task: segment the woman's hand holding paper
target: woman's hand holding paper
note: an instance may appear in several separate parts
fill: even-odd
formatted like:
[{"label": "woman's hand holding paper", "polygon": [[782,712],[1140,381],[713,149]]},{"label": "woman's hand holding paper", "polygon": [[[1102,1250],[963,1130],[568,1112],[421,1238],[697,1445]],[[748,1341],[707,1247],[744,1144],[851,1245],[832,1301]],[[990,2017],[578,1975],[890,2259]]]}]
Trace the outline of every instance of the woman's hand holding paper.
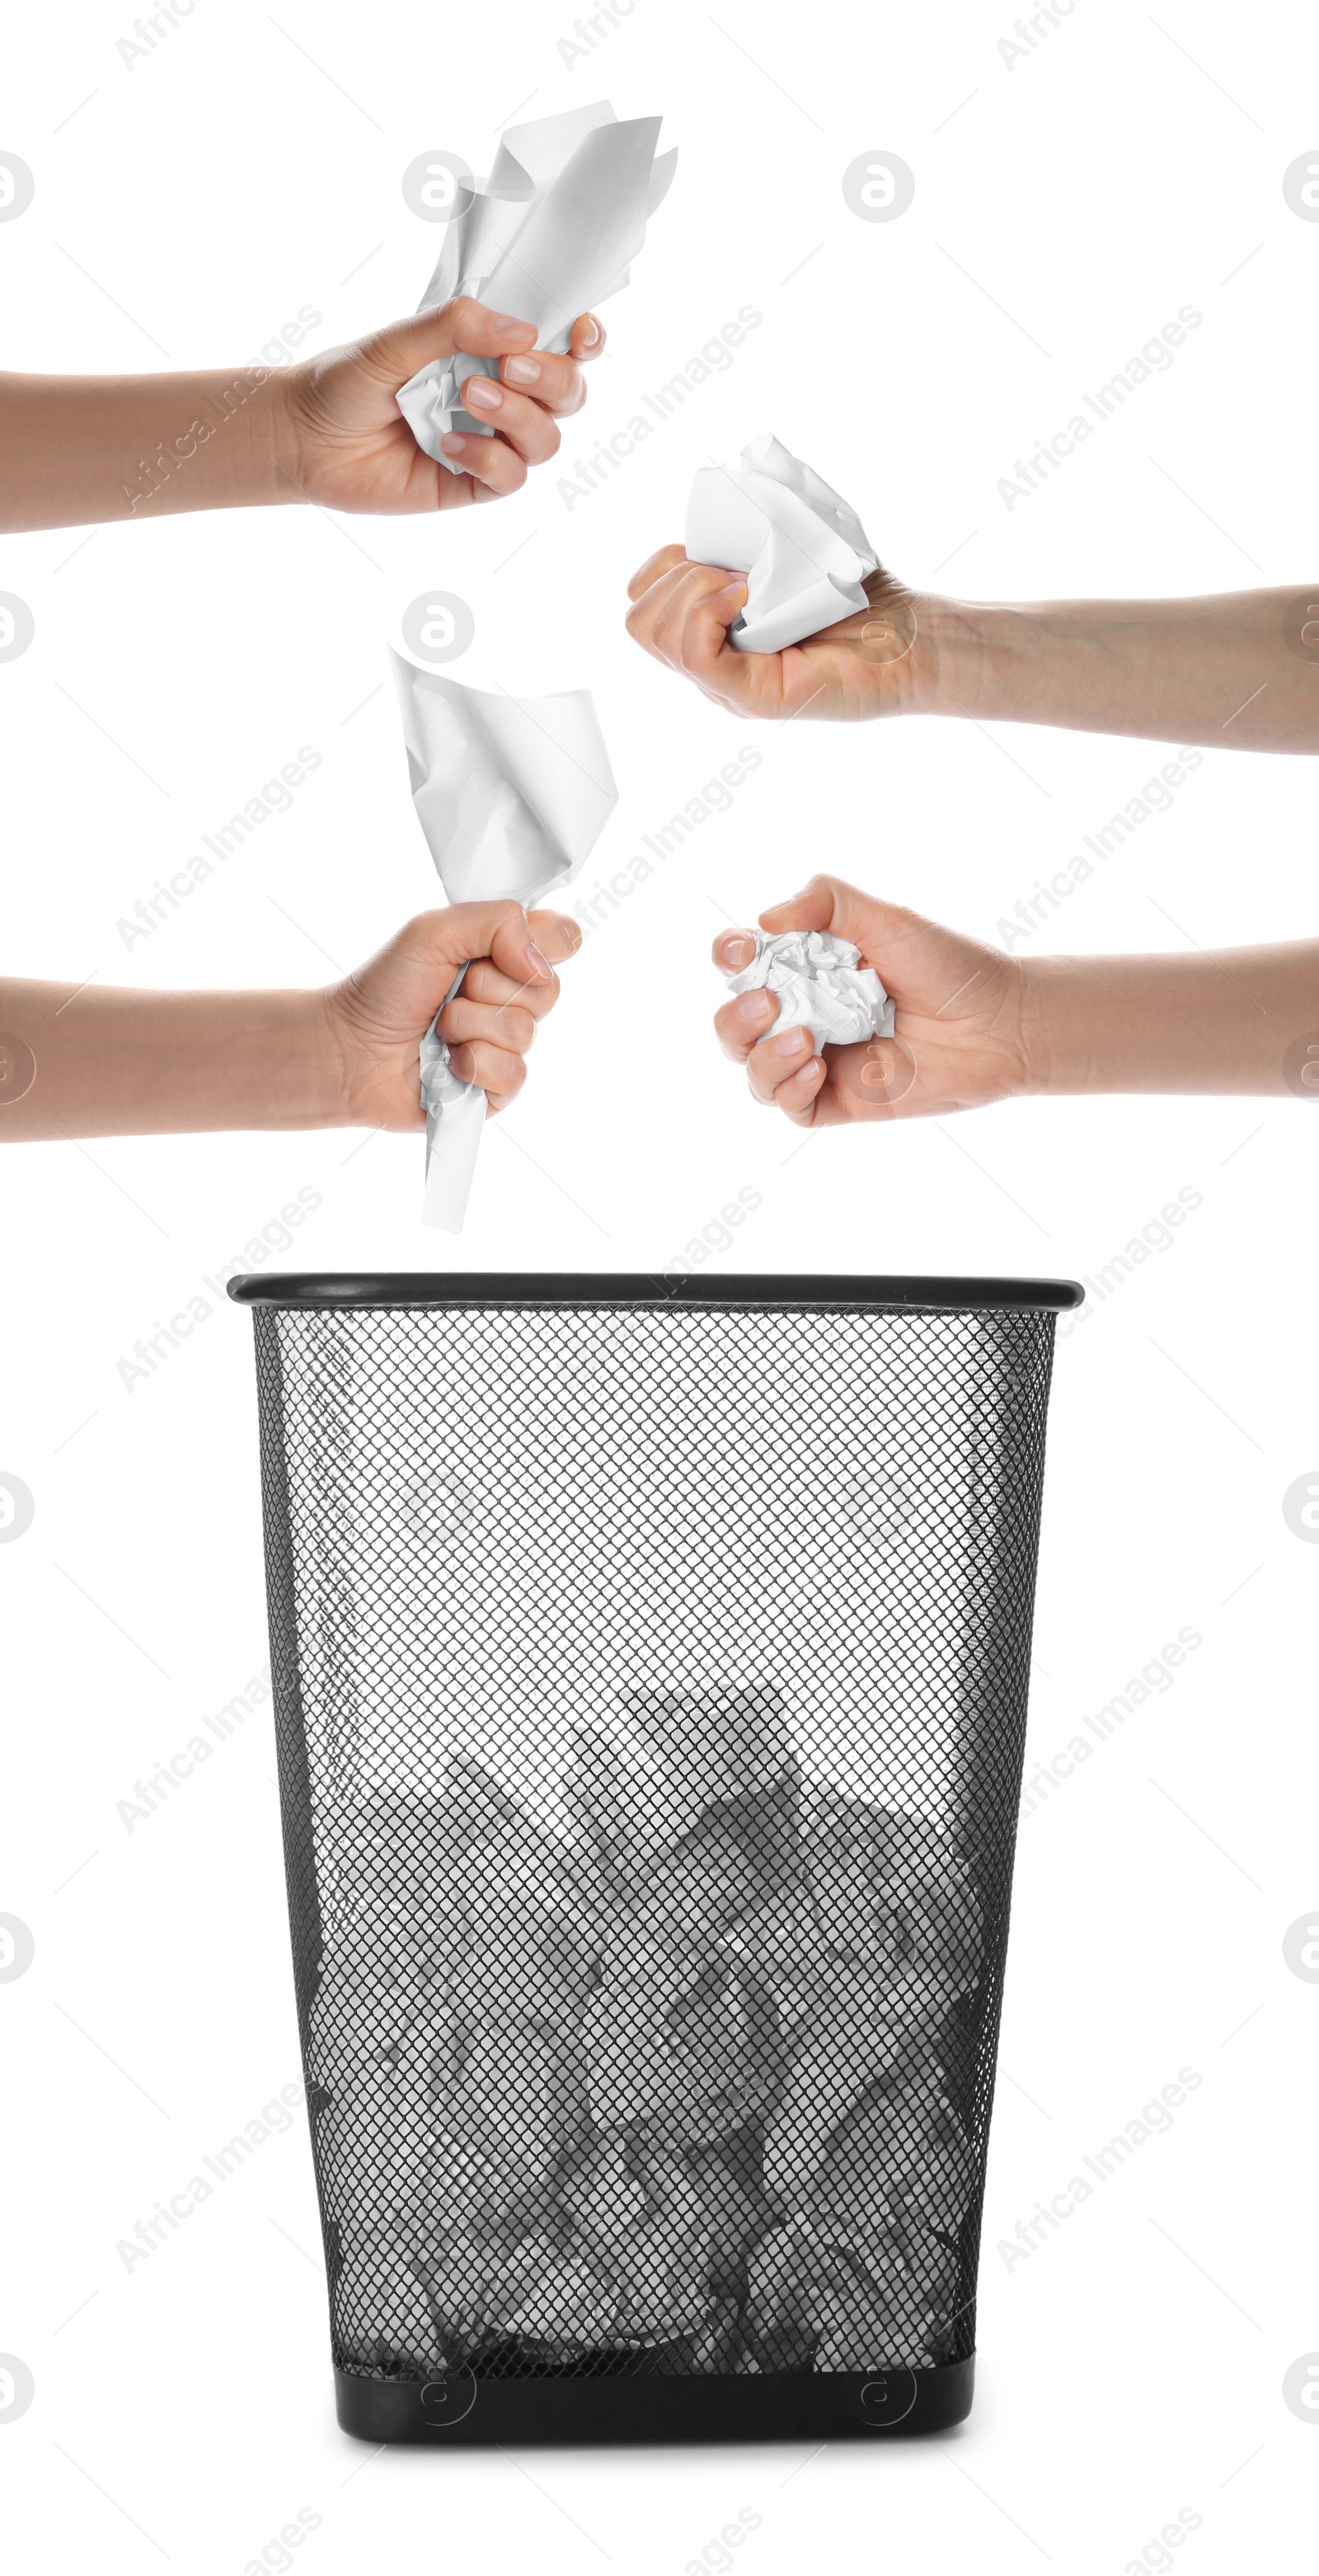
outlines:
[{"label": "woman's hand holding paper", "polygon": [[1181,744],[1313,753],[1319,746],[1319,710],[1305,640],[1313,613],[1305,591],[1279,589],[1177,600],[1090,600],[1012,605],[968,602],[910,590],[882,567],[854,508],[770,434],[743,449],[739,466],[711,465],[697,471],[689,500],[684,545],[661,548],[629,583],[628,630],[643,648],[739,716],[853,721],[904,713],[1073,727]]},{"label": "woman's hand holding paper", "polygon": [[752,1096],[804,1127],[949,1114],[1011,1097],[1111,1093],[1306,1097],[1319,976],[1319,942],[1312,940],[1193,953],[1015,957],[821,874],[799,894],[760,915],[762,930],[778,941],[787,933],[825,932],[851,944],[894,1004],[893,1034],[817,1048],[814,1031],[781,1021],[780,996],[790,979],[820,1027],[828,1000],[780,963],[775,989],[747,984],[750,971],[764,972],[764,942],[745,930],[722,932],[714,943],[714,963],[736,984],[714,1021],[725,1054],[746,1067]]},{"label": "woman's hand holding paper", "polygon": [[418,1090],[418,1048],[456,974],[470,959],[460,990],[441,1012],[438,1024],[457,1077],[485,1093],[490,1116],[509,1104],[521,1088],[537,1026],[559,999],[556,967],[580,948],[582,935],[576,922],[549,909],[527,913],[514,901],[460,903],[416,917],[368,962],[321,996],[331,1049],[340,1066],[341,1123],[415,1132],[426,1124]]},{"label": "woman's hand holding paper", "polygon": [[689,561],[682,545],[664,546],[629,581],[628,633],[657,659],[691,679],[709,697],[740,715],[781,720],[788,717],[852,721],[917,710],[919,602],[895,576],[879,568],[861,583],[870,606],[850,613],[804,641],[770,653],[737,650],[729,631],[747,607],[749,585],[744,575]]},{"label": "woman's hand holding paper", "polygon": [[[938,1114],[988,1103],[1037,1086],[1029,1077],[1025,1021],[1026,969],[1007,955],[821,874],[801,893],[759,916],[766,932],[824,931],[853,944],[896,1004],[894,1035],[817,1050],[807,1028],[778,1026],[779,997],[762,986],[743,991],[719,1009],[714,1024],[725,1054],[746,1066],[753,1099],[779,1108],[796,1124],[807,1127]],[[752,963],[756,942],[750,931],[721,932],[713,947],[714,962],[727,976],[739,975]]]},{"label": "woman's hand holding paper", "polygon": [[[579,925],[554,911],[532,911],[509,900],[461,903],[417,916],[364,965],[327,988],[169,991],[0,978],[0,1017],[11,1061],[0,1143],[117,1135],[367,1127],[416,1132],[426,1124],[419,1094],[419,1053],[436,1014],[462,1081],[474,1083],[482,1117],[507,1105],[521,1088],[536,1027],[558,1000],[557,965],[581,947]],[[444,1004],[459,971],[470,960],[461,992]]]},{"label": "woman's hand holding paper", "polygon": [[[552,459],[561,441],[556,421],[580,410],[587,394],[580,367],[600,355],[605,343],[604,327],[591,314],[581,314],[572,325],[569,354],[555,355],[536,349],[536,327],[462,297],[386,327],[350,347],[321,353],[291,370],[281,387],[294,444],[289,471],[303,497],[317,505],[348,512],[401,515],[498,499],[522,487],[530,467]],[[487,422],[495,435],[453,434],[440,442],[447,465],[423,451],[398,406],[398,393],[422,368],[463,351],[498,365],[498,378],[474,374],[462,388],[464,405]]]},{"label": "woman's hand holding paper", "polygon": [[856,509],[813,468],[767,432],[744,446],[738,465],[712,464],[697,470],[688,501],[684,546],[663,548],[631,580],[628,629],[646,650],[694,679],[703,692],[740,713],[779,718],[808,714],[832,719],[869,717],[913,703],[920,622],[915,597],[882,568]]},{"label": "woman's hand holding paper", "polygon": [[[358,340],[272,370],[262,363],[229,369],[112,377],[0,374],[0,529],[19,530],[147,518],[220,508],[310,504],[349,513],[417,514],[498,498],[521,487],[530,467],[552,457],[560,444],[556,420],[578,412],[586,396],[581,366],[602,353],[606,333],[592,314],[580,312],[566,335],[566,355],[536,349],[536,327],[462,295]],[[442,441],[444,461],[420,448],[396,398],[418,369],[464,355],[492,371],[471,376],[474,410],[494,433]]]},{"label": "woman's hand holding paper", "polygon": [[[455,912],[485,908],[512,897],[529,906],[570,883],[589,854],[618,799],[592,696],[583,689],[530,698],[478,691],[392,655],[415,807],[436,869]],[[454,1233],[461,1230],[485,1118],[479,1075],[470,1079],[452,1064],[443,1010],[420,1048],[420,1087],[426,1113],[427,1153],[423,1221]]]}]

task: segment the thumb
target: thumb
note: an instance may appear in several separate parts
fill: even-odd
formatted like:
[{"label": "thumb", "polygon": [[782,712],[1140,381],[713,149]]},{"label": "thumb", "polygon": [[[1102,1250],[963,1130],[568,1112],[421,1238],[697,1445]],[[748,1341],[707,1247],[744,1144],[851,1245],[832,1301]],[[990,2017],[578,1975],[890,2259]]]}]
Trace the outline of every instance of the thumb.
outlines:
[{"label": "thumb", "polygon": [[381,1027],[418,1031],[425,1028],[443,1000],[458,971],[470,961],[488,956],[514,982],[528,987],[552,984],[552,969],[536,947],[524,908],[510,899],[483,903],[460,903],[414,916],[378,951],[334,989]]},{"label": "thumb", "polygon": [[862,962],[879,968],[884,957],[891,962],[931,926],[906,908],[886,902],[832,876],[815,875],[801,892],[761,913],[760,926],[772,935],[792,931],[826,931],[857,946]]},{"label": "thumb", "polygon": [[472,297],[462,297],[383,327],[365,342],[364,353],[375,369],[393,385],[400,385],[432,361],[457,354],[496,359],[516,351],[529,351],[536,343],[536,326],[484,306]]},{"label": "thumb", "polygon": [[527,914],[528,931],[546,960],[554,967],[576,955],[583,943],[583,934],[580,924],[573,918],[550,909],[538,909]]}]

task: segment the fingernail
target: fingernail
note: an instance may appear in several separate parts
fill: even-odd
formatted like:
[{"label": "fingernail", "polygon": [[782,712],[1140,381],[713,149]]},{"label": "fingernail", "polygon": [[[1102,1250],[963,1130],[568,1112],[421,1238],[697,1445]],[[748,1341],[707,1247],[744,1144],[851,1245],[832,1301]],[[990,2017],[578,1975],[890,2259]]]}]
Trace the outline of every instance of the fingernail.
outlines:
[{"label": "fingernail", "polygon": [[474,410],[494,412],[500,407],[503,397],[499,387],[490,379],[482,377],[469,380],[463,391],[464,407]]},{"label": "fingernail", "polygon": [[763,1017],[768,1003],[772,998],[763,987],[741,995],[736,1005],[737,1015],[748,1022]]},{"label": "fingernail", "polygon": [[735,970],[751,962],[755,954],[755,943],[753,939],[743,936],[727,938],[724,943],[724,962],[726,966]]},{"label": "fingernail", "polygon": [[776,1055],[786,1057],[798,1054],[807,1041],[804,1029],[797,1028],[769,1041]]},{"label": "fingernail", "polygon": [[591,314],[587,319],[587,330],[584,337],[584,346],[589,347],[594,346],[601,339],[601,328],[595,317]]},{"label": "fingernail", "polygon": [[813,1057],[809,1063],[799,1069],[790,1079],[793,1084],[807,1085],[821,1068],[821,1059]]},{"label": "fingernail", "polygon": [[440,442],[441,452],[450,457],[460,457],[464,451],[465,440],[462,434],[448,433],[443,436]]},{"label": "fingernail", "polygon": [[524,336],[527,330],[533,326],[516,318],[502,313],[491,313],[490,320],[492,331],[500,337],[517,336]]},{"label": "fingernail", "polygon": [[526,953],[533,977],[538,980],[550,980],[551,970],[547,961],[537,945],[528,940]]},{"label": "fingernail", "polygon": [[507,358],[502,362],[505,382],[521,386],[529,386],[539,381],[541,372],[538,362],[532,358],[520,355]]},{"label": "fingernail", "polygon": [[583,940],[583,932],[579,924],[572,922],[565,924],[565,935],[572,953],[576,953],[581,947]]},{"label": "fingernail", "polygon": [[712,596],[721,599],[730,599],[735,596],[747,594],[748,587],[745,577],[739,576]]}]

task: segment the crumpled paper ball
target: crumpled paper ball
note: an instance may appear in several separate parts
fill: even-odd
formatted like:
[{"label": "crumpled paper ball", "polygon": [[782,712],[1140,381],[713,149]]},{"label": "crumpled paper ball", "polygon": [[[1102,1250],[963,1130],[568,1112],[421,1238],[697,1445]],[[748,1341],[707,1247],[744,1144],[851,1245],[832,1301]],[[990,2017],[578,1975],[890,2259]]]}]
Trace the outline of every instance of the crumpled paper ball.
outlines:
[{"label": "crumpled paper ball", "polygon": [[734,995],[764,987],[778,998],[781,1009],[770,1030],[799,1026],[809,1027],[817,1052],[825,1043],[846,1044],[894,1035],[895,1006],[873,968],[860,968],[858,948],[830,932],[756,933],[756,953],[749,966],[727,979]]},{"label": "crumpled paper ball", "polygon": [[697,471],[689,500],[684,543],[689,560],[747,574],[747,604],[728,632],[734,649],[765,654],[779,651],[869,606],[863,579],[878,569],[878,558],[853,508],[818,475],[768,432],[743,448],[740,471],[720,465]]},{"label": "crumpled paper ball", "polygon": [[958,2240],[975,2201],[984,2139],[963,2102],[966,2034],[949,2009],[980,1970],[980,1913],[954,1820],[896,1810],[803,1773],[786,1693],[776,1683],[727,1679],[634,1685],[570,1732],[560,1781],[565,1822],[549,1830],[472,1751],[452,1754],[437,1789],[409,1799],[372,1792],[370,1819],[354,1827],[352,1900],[331,1918],[312,2021],[318,2160],[343,2247],[335,2322],[360,2366],[411,2369],[513,2340],[528,2363],[675,2346],[670,2367],[709,2372],[921,2368],[950,2356],[967,2292]]},{"label": "crumpled paper ball", "polygon": [[618,1861],[645,1861],[695,1829],[708,1810],[769,1789],[783,1778],[791,1763],[791,1744],[779,1693],[770,1686],[737,1687],[719,1682],[682,1689],[635,1689],[622,1693],[618,1717],[573,1730],[573,1762],[564,1780],[568,1806]]}]

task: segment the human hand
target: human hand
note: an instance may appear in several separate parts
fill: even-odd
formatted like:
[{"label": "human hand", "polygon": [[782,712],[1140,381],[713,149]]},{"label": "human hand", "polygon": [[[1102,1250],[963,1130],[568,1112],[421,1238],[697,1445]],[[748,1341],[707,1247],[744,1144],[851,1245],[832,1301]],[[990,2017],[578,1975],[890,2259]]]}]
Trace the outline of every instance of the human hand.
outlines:
[{"label": "human hand", "polygon": [[[586,398],[581,366],[599,356],[606,342],[603,326],[589,313],[574,321],[568,356],[537,352],[535,326],[492,311],[471,298],[460,298],[375,332],[361,341],[300,361],[278,379],[277,390],[290,431],[290,460],[282,470],[311,503],[341,511],[392,514],[434,511],[500,498],[522,487],[529,467],[552,458],[561,443],[555,420],[576,414]],[[456,353],[500,359],[500,381],[474,374],[462,389],[464,407],[489,419],[496,435],[452,434],[442,441],[445,454],[464,469],[455,475],[421,450],[397,405],[396,394],[423,366]]]},{"label": "human hand", "polygon": [[575,921],[549,910],[526,913],[515,901],[458,904],[416,916],[366,964],[317,996],[339,1108],[327,1122],[411,1131],[425,1124],[419,1093],[419,1043],[461,965],[471,959],[461,990],[441,1013],[439,1032],[449,1046],[454,1073],[486,1091],[492,1116],[520,1091],[537,1026],[558,1000],[559,982],[553,967],[580,948],[582,934]]},{"label": "human hand", "polygon": [[[808,1030],[774,1028],[779,999],[761,987],[722,1005],[714,1023],[724,1053],[746,1066],[753,1099],[779,1108],[802,1128],[939,1114],[985,1104],[1028,1088],[1025,964],[825,875],[816,875],[802,893],[761,913],[760,926],[771,934],[797,930],[829,931],[859,948],[861,965],[873,967],[896,1004],[894,1037],[815,1051]],[[713,944],[714,963],[726,974],[737,973],[750,962],[755,946],[748,932],[722,932]]]},{"label": "human hand", "polygon": [[689,562],[681,546],[669,545],[650,558],[628,583],[627,632],[657,659],[690,678],[712,700],[741,715],[780,720],[791,717],[851,721],[915,710],[925,675],[921,645],[923,600],[880,567],[863,584],[870,606],[775,654],[742,653],[730,641],[728,631],[747,601],[747,581],[743,575]]},{"label": "human hand", "polygon": [[[870,605],[778,654],[739,653],[727,633],[749,596],[745,575],[688,561],[682,546],[668,545],[647,560],[629,583],[628,632],[655,658],[691,679],[708,697],[743,717],[855,721],[903,713],[1062,726],[1178,744],[1309,753],[1319,752],[1319,693],[1303,645],[1310,594],[1294,587],[1168,600],[1099,599],[1011,604],[968,601],[911,589],[881,566],[862,584]],[[1185,772],[1172,763],[1161,776],[1174,785]]]}]

